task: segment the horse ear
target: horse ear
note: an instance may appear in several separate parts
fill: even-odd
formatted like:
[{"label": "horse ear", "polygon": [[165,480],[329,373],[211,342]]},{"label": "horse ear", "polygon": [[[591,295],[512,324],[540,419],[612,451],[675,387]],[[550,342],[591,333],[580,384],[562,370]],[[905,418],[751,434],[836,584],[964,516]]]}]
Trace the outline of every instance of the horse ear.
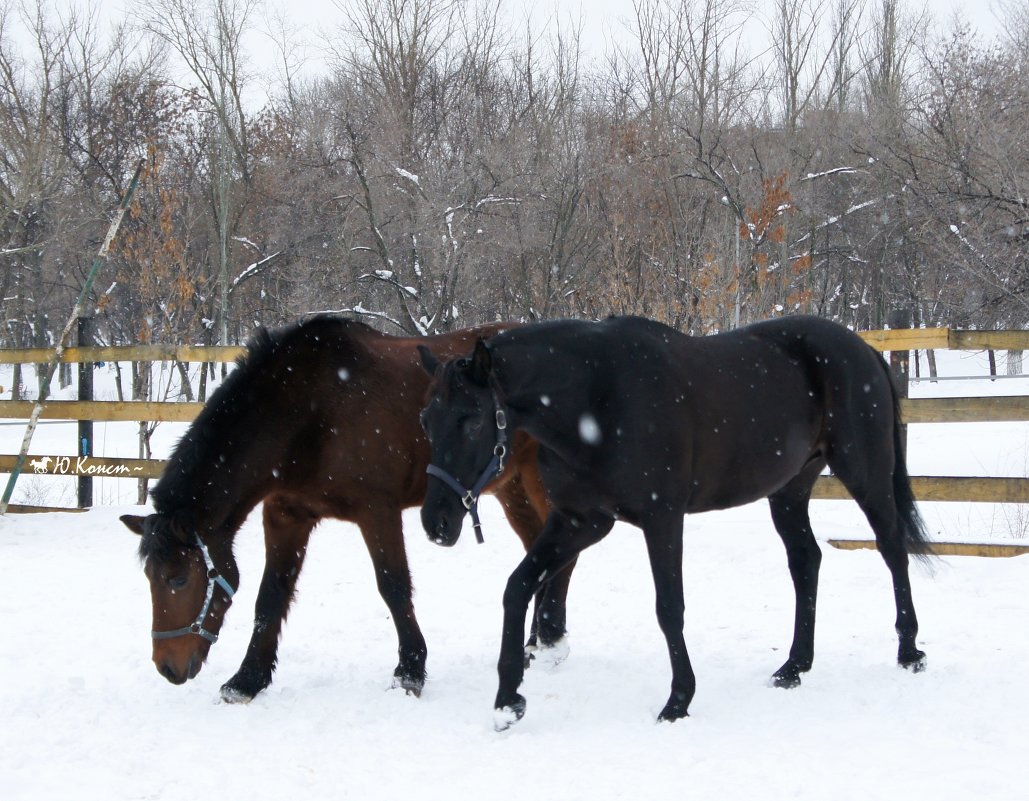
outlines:
[{"label": "horse ear", "polygon": [[440,366],[440,362],[431,351],[429,348],[423,345],[418,345],[417,348],[422,366],[430,376],[435,376]]},{"label": "horse ear", "polygon": [[480,337],[476,343],[471,362],[471,375],[474,382],[482,384],[486,384],[492,369],[492,355],[484,340]]},{"label": "horse ear", "polygon": [[125,514],[119,518],[128,529],[134,534],[142,536],[143,532],[143,525],[146,518],[142,516]]}]

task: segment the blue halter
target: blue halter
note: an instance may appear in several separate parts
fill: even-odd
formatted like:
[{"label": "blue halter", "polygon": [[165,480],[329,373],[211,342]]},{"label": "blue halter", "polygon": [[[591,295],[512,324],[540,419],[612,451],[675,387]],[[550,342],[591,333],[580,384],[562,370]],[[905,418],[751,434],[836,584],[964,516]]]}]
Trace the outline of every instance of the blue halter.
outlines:
[{"label": "blue halter", "polygon": [[218,640],[218,635],[207,630],[203,627],[203,623],[209,613],[213,598],[215,586],[220,586],[230,601],[236,592],[229,583],[216,569],[207,547],[198,534],[194,535],[207,569],[208,585],[203,605],[197,617],[192,624],[178,629],[167,631],[151,631],[152,639],[157,640],[169,639],[190,634],[195,634],[207,640],[213,644]]},{"label": "blue halter", "polygon": [[503,472],[505,459],[507,452],[507,422],[505,413],[498,404],[495,413],[497,439],[492,458],[470,489],[466,489],[458,480],[445,470],[433,464],[429,464],[426,469],[427,474],[440,479],[461,498],[462,503],[471,516],[476,539],[479,544],[484,543],[478,511],[478,500],[483,490],[488,483]]}]

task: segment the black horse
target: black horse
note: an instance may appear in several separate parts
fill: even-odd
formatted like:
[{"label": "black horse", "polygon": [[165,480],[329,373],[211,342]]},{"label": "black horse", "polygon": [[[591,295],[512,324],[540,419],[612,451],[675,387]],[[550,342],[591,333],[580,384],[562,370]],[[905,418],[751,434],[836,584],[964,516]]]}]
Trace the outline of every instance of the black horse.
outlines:
[{"label": "black horse", "polygon": [[[225,701],[248,701],[270,684],[276,663],[278,643],[304,561],[311,532],[323,517],[356,522],[368,548],[378,587],[397,628],[399,661],[394,674],[397,684],[416,696],[425,682],[426,645],[416,619],[401,520],[402,509],[420,504],[425,490],[429,448],[417,420],[429,382],[419,364],[416,346],[425,341],[449,356],[467,352],[478,337],[494,335],[505,326],[492,325],[426,338],[390,337],[354,321],[324,315],[274,332],[262,331],[249,343],[246,356],[210,399],[177,446],[152,494],[155,512],[147,516],[124,515],[121,521],[142,537],[139,548],[151,591],[153,611],[153,662],[166,679],[178,685],[197,676],[217,636],[240,577],[232,549],[236,532],[254,507],[262,501],[266,562],[257,597],[252,638],[238,672],[221,687]],[[512,468],[488,488],[498,496],[510,523],[527,548],[540,531],[549,510],[535,461],[535,444],[523,434],[507,457]],[[568,571],[538,599],[538,615],[529,646],[558,646],[564,634]]]},{"label": "black horse", "polygon": [[658,622],[667,642],[672,668],[671,694],[659,717],[670,721],[686,716],[696,685],[683,637],[682,536],[684,514],[732,507],[768,497],[774,525],[786,547],[796,595],[795,627],[789,658],[774,674],[775,685],[794,688],[812,665],[817,582],[821,555],[809,522],[808,505],[815,479],[828,464],[865,512],[893,580],[900,665],[917,672],[925,667],[925,654],[916,647],[917,624],[908,573],[908,554],[928,552],[926,532],[914,505],[901,442],[897,396],[883,360],[855,334],[836,324],[816,318],[796,317],[756,324],[727,334],[693,339],[654,321],[617,317],[602,322],[554,321],[505,332],[478,343],[470,356],[442,364],[427,348],[421,348],[423,365],[434,377],[430,399],[421,417],[432,447],[433,468],[422,511],[422,522],[433,541],[454,543],[465,511],[452,485],[472,486],[477,476],[495,472],[494,449],[507,440],[508,429],[527,432],[539,442],[539,470],[553,506],[543,531],[509,579],[503,598],[504,622],[499,666],[498,728],[522,717],[526,700],[516,692],[524,675],[521,644],[528,601],[584,549],[602,539],[619,519],[643,529],[656,588]]}]

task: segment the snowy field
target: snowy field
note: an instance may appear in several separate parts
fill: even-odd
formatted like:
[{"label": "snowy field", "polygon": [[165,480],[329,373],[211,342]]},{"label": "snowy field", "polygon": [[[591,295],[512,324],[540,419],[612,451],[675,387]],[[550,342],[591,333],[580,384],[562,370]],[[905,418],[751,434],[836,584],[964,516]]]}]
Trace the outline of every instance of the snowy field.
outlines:
[{"label": "snowy field", "polygon": [[[796,691],[771,689],[767,677],[784,661],[791,634],[793,595],[784,555],[763,503],[689,518],[686,528],[686,638],[699,682],[689,718],[670,725],[654,722],[668,693],[669,661],[653,612],[653,588],[641,535],[623,525],[580,559],[569,597],[570,656],[557,667],[532,666],[522,689],[529,705],[525,720],[503,735],[491,730],[503,585],[521,550],[493,499],[483,500],[486,545],[466,535],[451,551],[427,542],[413,509],[405,517],[418,615],[429,646],[429,681],[420,700],[389,689],[396,645],[392,623],[375,589],[369,560],[355,528],[329,520],[316,532],[281,646],[279,668],[271,688],[245,707],[219,703],[218,688],[236,670],[246,647],[264,554],[258,513],[253,514],[235,541],[243,583],[208,662],[196,679],[178,688],[163,680],[150,662],[150,600],[132,537],[116,519],[132,507],[133,481],[102,480],[94,510],[80,515],[9,515],[0,519],[0,619],[5,629],[0,658],[0,799],[293,799],[502,799],[529,796],[563,799],[832,799],[1024,799],[1029,785],[1029,636],[1029,559],[940,558],[930,571],[915,564],[912,577],[928,671],[915,676],[897,668],[889,574],[876,552],[840,552],[824,544],[815,667]],[[912,474],[1027,475],[1029,424],[911,426]],[[1029,516],[1024,508],[927,503],[922,511],[938,539],[1029,542]],[[851,502],[815,502],[812,516],[818,538],[869,536],[862,517]],[[1029,394],[1029,379],[916,384],[916,395]],[[26,476],[14,500],[73,503],[73,489],[55,490],[61,479]],[[97,425],[98,454],[135,456],[134,425]],[[74,452],[74,428],[54,425],[37,432],[33,453]],[[981,361],[948,353],[950,374],[983,374]],[[155,456],[163,458],[182,429],[165,425],[155,435]],[[24,430],[0,426],[0,452],[15,453]]]}]

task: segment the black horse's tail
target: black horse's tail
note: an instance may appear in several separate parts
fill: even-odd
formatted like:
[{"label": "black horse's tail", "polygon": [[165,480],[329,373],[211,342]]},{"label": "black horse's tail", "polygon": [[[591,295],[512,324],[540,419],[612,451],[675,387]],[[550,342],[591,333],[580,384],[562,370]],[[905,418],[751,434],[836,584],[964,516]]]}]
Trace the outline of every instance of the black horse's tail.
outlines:
[{"label": "black horse's tail", "polygon": [[916,506],[906,463],[906,453],[900,407],[900,401],[892,375],[884,364],[893,398],[894,414],[893,440],[894,444],[895,461],[892,479],[894,500],[899,520],[900,533],[908,553],[927,559],[934,555],[926,526]]}]

